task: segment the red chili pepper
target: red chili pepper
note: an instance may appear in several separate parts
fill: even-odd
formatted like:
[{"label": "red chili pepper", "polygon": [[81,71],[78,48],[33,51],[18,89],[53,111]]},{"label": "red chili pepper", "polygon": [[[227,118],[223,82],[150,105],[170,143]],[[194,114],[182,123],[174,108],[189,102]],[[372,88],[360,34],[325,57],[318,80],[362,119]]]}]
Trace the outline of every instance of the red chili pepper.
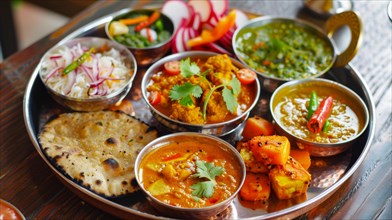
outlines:
[{"label": "red chili pepper", "polygon": [[135,27],[135,31],[139,31],[144,28],[149,26],[155,22],[160,16],[160,12],[158,11],[154,11],[150,17],[145,21],[143,21],[140,23]]},{"label": "red chili pepper", "polygon": [[332,96],[330,96],[328,97],[322,101],[312,116],[309,120],[307,124],[308,129],[312,132],[317,133],[321,132],[325,122],[329,116],[331,112],[333,103],[333,99]]},{"label": "red chili pepper", "polygon": [[165,162],[176,159],[181,157],[181,154],[180,153],[176,153],[176,154],[168,156],[162,159],[163,162]]}]

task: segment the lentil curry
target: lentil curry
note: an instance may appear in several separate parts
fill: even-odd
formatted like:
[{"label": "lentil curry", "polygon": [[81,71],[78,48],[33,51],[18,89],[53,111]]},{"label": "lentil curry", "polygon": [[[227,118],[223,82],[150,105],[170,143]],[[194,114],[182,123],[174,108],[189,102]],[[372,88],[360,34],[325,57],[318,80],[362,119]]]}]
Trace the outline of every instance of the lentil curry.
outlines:
[{"label": "lentil curry", "polygon": [[[354,108],[354,104],[350,101],[350,97],[332,87],[324,87],[315,83],[304,86],[300,86],[289,89],[281,94],[274,102],[273,107],[276,118],[283,127],[290,133],[302,139],[313,142],[324,143],[336,143],[348,140],[356,136],[362,129],[364,125],[364,119],[360,117],[358,110]],[[331,95],[333,96],[332,110],[328,118],[330,124],[328,130],[318,133],[311,132],[307,126],[308,121],[307,118],[310,96],[313,91],[316,91],[319,96],[318,102],[319,103],[327,97]]]}]

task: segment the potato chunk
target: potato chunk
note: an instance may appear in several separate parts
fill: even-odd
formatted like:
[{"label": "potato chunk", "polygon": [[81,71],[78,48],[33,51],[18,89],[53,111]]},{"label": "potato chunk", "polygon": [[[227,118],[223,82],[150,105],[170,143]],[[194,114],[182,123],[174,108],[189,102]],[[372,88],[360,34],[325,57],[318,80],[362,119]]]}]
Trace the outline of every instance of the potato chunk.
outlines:
[{"label": "potato chunk", "polygon": [[257,161],[253,155],[253,153],[250,148],[250,146],[248,142],[243,142],[241,141],[237,143],[236,147],[245,163],[246,169],[246,171],[254,173],[266,173],[266,175],[269,171],[268,168],[265,164],[260,161]]},{"label": "potato chunk", "polygon": [[297,162],[294,158],[290,157],[285,165],[277,165],[272,168],[269,173],[269,177],[272,185],[272,188],[279,199],[289,199],[305,194],[307,190],[309,184],[311,180],[311,175],[303,168],[301,164]]},{"label": "potato chunk", "polygon": [[284,136],[279,136],[273,135],[275,136],[257,136],[248,141],[254,156],[257,160],[262,162],[266,165],[285,165],[288,159],[290,151],[290,143],[288,139]]}]

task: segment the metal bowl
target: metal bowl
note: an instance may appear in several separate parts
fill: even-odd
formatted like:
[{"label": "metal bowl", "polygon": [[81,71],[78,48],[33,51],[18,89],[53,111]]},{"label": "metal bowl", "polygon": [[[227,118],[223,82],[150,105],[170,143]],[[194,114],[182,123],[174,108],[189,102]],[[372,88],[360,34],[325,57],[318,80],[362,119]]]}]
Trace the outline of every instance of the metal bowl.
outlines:
[{"label": "metal bowl", "polygon": [[[324,79],[304,79],[302,80],[297,80],[285,83],[276,89],[272,95],[269,108],[271,113],[276,131],[280,134],[288,137],[293,145],[297,145],[299,148],[307,150],[313,156],[320,156],[322,157],[335,155],[346,151],[361,135],[365,130],[369,122],[369,115],[368,110],[365,104],[359,96],[355,92],[339,83]],[[281,121],[276,110],[279,103],[284,100],[287,96],[303,89],[316,88],[318,88],[314,91],[319,92],[323,89],[327,89],[333,92],[332,96],[340,100],[344,99],[344,103],[354,111],[360,123],[357,133],[348,139],[334,143],[327,143],[313,142],[300,137],[292,133]]]},{"label": "metal bowl", "polygon": [[[137,70],[136,61],[134,57],[130,51],[125,47],[119,44],[107,39],[95,37],[84,37],[73,39],[56,45],[45,54],[42,58],[39,65],[40,74],[39,75],[47,90],[54,100],[63,106],[76,111],[96,111],[106,109],[120,101],[128,94],[132,85]],[[122,61],[129,70],[131,75],[125,84],[117,90],[112,92],[107,95],[101,97],[83,98],[77,98],[68,96],[56,91],[45,83],[42,74],[43,70],[43,62],[46,62],[52,54],[64,46],[71,47],[79,44],[89,48],[93,47],[100,48],[105,45],[110,48],[113,48],[120,52],[120,56],[124,59]]]},{"label": "metal bowl", "polygon": [[[201,51],[191,51],[189,52],[185,52],[174,54],[167,56],[155,63],[148,69],[143,77],[142,82],[142,94],[144,99],[149,107],[152,114],[157,120],[160,123],[166,127],[169,131],[174,132],[180,131],[184,132],[187,131],[200,132],[206,134],[210,134],[218,136],[224,136],[230,134],[240,127],[242,123],[248,118],[250,112],[258,102],[261,91],[260,84],[257,78],[254,84],[256,94],[253,102],[251,106],[245,111],[240,115],[230,120],[218,123],[206,124],[200,125],[187,123],[175,120],[158,111],[148,100],[147,87],[150,80],[152,76],[163,69],[164,62],[173,61],[177,61],[188,57],[206,59],[212,56],[217,55],[217,53]],[[233,64],[240,68],[246,68],[241,63],[236,60],[231,58]]]},{"label": "metal bowl", "polygon": [[[329,63],[327,63],[325,68],[309,77],[310,78],[320,77],[332,67],[343,67],[354,57],[360,45],[362,38],[362,24],[358,15],[352,11],[347,11],[339,14],[336,14],[330,17],[326,23],[326,33],[322,30],[314,25],[299,19],[287,18],[271,17],[267,16],[254,18],[247,23],[247,24],[236,30],[233,36],[232,44],[235,54],[240,61],[249,68],[252,69],[262,77],[263,81],[262,86],[268,91],[272,92],[280,85],[286,82],[301,78],[289,79],[281,78],[269,75],[263,72],[250,67],[249,62],[245,60],[237,45],[241,36],[246,35],[251,35],[250,29],[258,28],[271,23],[281,23],[298,27],[303,28],[310,33],[324,42],[329,51],[330,49],[332,58]],[[338,54],[336,50],[336,46],[331,38],[336,30],[343,25],[348,25],[351,31],[351,41],[349,46],[342,53]]]},{"label": "metal bowl", "polygon": [[[168,52],[171,47],[171,41],[173,37],[175,29],[173,22],[168,16],[160,12],[160,17],[166,30],[168,30],[171,34],[170,38],[165,41],[155,45],[149,47],[143,48],[137,48],[122,44],[125,46],[133,53],[136,58],[137,64],[140,66],[145,66],[155,62],[164,56]],[[155,11],[151,9],[137,9],[133,10],[129,9],[125,9],[118,12],[114,15],[112,20],[105,25],[105,31],[108,38],[114,41],[116,41],[110,33],[109,30],[110,23],[119,19],[136,13],[150,15]]]},{"label": "metal bowl", "polygon": [[[149,202],[155,209],[164,214],[171,217],[178,217],[188,219],[207,219],[225,210],[238,194],[244,182],[246,173],[245,165],[238,151],[231,145],[225,141],[217,137],[200,133],[188,132],[181,132],[164,136],[163,136],[151,142],[143,148],[143,149],[137,156],[135,164],[135,173],[136,179],[143,192],[145,193]],[[187,208],[170,205],[159,200],[150,194],[144,187],[141,181],[140,172],[140,164],[148,153],[158,148],[165,147],[168,143],[181,141],[197,141],[201,143],[205,143],[207,142],[214,145],[215,147],[219,147],[229,155],[233,157],[237,163],[236,167],[241,173],[241,178],[240,183],[236,191],[229,197],[225,200],[211,206],[199,208]]]}]

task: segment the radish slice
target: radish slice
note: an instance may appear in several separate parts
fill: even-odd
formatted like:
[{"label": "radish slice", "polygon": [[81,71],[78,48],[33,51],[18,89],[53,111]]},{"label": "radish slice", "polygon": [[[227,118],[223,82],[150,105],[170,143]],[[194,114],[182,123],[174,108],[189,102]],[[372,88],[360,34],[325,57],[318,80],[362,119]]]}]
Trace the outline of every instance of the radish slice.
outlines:
[{"label": "radish slice", "polygon": [[191,14],[189,7],[186,3],[180,0],[167,0],[162,7],[161,11],[166,15],[171,18],[174,24],[175,30],[180,27],[180,25],[183,19],[185,19],[189,21]]},{"label": "radish slice", "polygon": [[[192,6],[195,11],[195,13],[199,13],[201,16],[201,21],[204,22],[208,21],[209,20],[212,13],[212,9],[210,1],[206,0],[189,0],[188,3],[188,5]],[[176,11],[178,11],[177,8]]]},{"label": "radish slice", "polygon": [[195,13],[195,15],[192,23],[191,24],[193,29],[196,30],[200,30],[201,26],[201,17],[200,13]]},{"label": "radish slice", "polygon": [[233,57],[232,53],[231,53],[222,47],[218,45],[215,43],[207,43],[206,46],[210,48],[213,52],[221,53],[222,54],[226,54]]},{"label": "radish slice", "polygon": [[183,42],[183,36],[184,28],[182,27],[180,28],[179,28],[175,37],[174,48],[176,53],[178,52],[182,52],[184,51]]},{"label": "radish slice", "polygon": [[236,9],[236,14],[235,27],[237,28],[241,27],[247,23],[249,19],[248,18],[248,17],[243,11],[239,10]]},{"label": "radish slice", "polygon": [[229,4],[228,0],[209,0],[210,3],[212,7],[212,10],[218,17],[219,18],[223,16],[227,13]]},{"label": "radish slice", "polygon": [[190,35],[189,30],[192,28],[185,27],[182,33],[182,41],[184,50],[188,51],[189,49],[190,51],[190,47],[188,47],[187,43],[190,38]]}]

